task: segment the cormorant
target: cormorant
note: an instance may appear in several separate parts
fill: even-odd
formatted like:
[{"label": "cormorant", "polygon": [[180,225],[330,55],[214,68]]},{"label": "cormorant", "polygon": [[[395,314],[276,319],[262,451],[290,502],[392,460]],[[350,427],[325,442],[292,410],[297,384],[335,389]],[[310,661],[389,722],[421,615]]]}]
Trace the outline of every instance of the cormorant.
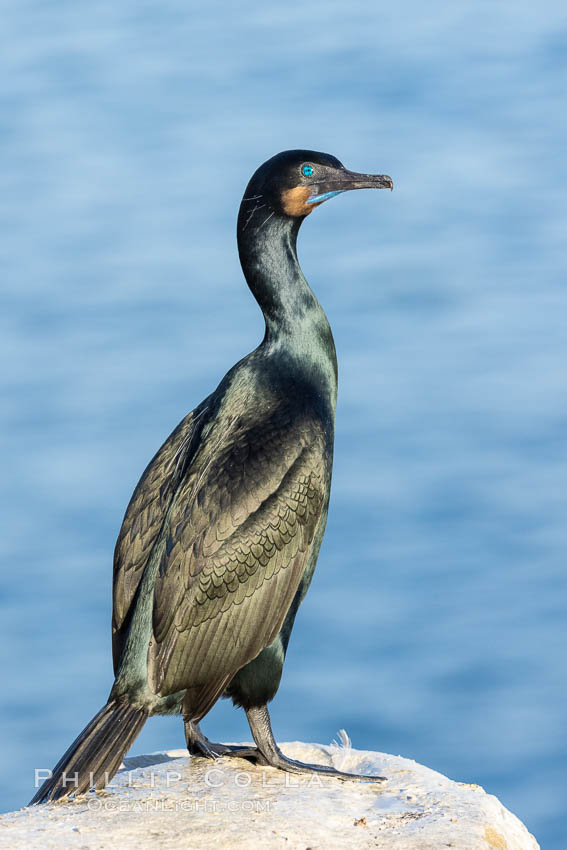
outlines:
[{"label": "cormorant", "polygon": [[[241,202],[237,228],[239,256],[245,278],[265,317],[265,335],[260,345],[229,370],[215,391],[183,419],[147,466],[128,505],[116,545],[114,560],[112,637],[115,680],[107,702],[74,741],[30,803],[55,800],[108,784],[149,715],[182,713],[189,753],[204,756],[235,755],[292,772],[315,771],[341,778],[358,778],[326,766],[304,764],[284,757],[273,738],[267,706],[278,690],[286,651],[297,612],[311,581],[326,524],[331,478],[337,385],[336,352],[328,319],[299,267],[296,249],[297,234],[305,217],[324,201],[347,190],[394,187],[390,176],[351,173],[332,155],[306,150],[289,150],[272,157],[253,174]],[[223,694],[245,709],[256,747],[229,747],[208,741],[198,724]]]}]

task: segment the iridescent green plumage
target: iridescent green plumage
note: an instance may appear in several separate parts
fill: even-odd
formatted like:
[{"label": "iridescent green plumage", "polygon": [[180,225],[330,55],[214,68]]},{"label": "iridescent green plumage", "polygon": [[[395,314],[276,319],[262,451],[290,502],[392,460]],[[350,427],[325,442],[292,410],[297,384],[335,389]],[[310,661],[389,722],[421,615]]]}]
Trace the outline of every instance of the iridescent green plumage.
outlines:
[{"label": "iridescent green plumage", "polygon": [[[113,597],[113,659],[116,678],[108,702],[73,743],[32,803],[84,792],[91,782],[102,788],[149,715],[182,712],[189,751],[203,755],[244,753],[206,740],[197,725],[223,693],[245,708],[257,747],[244,752],[254,760],[295,771],[316,770],[346,779],[339,771],[287,760],[274,743],[266,704],[277,693],[291,630],[300,604],[311,581],[325,527],[330,492],[337,383],[335,347],[327,318],[302,274],[296,254],[297,233],[304,218],[322,199],[352,188],[391,186],[390,178],[349,173],[334,157],[309,151],[288,151],[269,160],[252,177],[241,206],[238,224],[239,253],[246,279],[264,314],[267,329],[261,345],[229,371],[217,389],[181,422],[147,467],[128,505],[115,550]],[[65,785],[65,773],[79,776],[78,784]]]}]

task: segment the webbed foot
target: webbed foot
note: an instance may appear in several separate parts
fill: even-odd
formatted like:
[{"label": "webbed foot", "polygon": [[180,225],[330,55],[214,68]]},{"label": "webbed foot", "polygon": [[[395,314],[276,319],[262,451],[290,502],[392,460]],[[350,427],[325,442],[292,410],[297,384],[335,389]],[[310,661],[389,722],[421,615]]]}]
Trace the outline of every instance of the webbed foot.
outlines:
[{"label": "webbed foot", "polygon": [[385,777],[380,776],[353,774],[341,771],[331,766],[305,763],[291,759],[283,755],[275,741],[272,730],[267,705],[251,708],[246,711],[253,737],[257,745],[257,753],[255,760],[257,764],[281,769],[291,773],[315,773],[343,780],[373,782],[380,783],[386,781]]},{"label": "webbed foot", "polygon": [[187,747],[190,755],[203,757],[213,759],[229,756],[244,758],[248,758],[253,762],[258,755],[257,747],[250,747],[243,745],[236,745],[218,744],[210,741],[201,731],[198,723],[185,720],[185,732]]}]

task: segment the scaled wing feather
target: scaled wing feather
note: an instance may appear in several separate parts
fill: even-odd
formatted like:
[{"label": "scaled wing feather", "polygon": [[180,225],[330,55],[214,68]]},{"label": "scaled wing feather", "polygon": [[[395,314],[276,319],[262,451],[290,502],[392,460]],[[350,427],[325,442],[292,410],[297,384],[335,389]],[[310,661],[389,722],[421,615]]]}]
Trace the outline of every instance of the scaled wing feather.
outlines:
[{"label": "scaled wing feather", "polygon": [[187,688],[185,712],[197,718],[207,712],[234,674],[276,638],[299,586],[320,518],[327,489],[324,436],[321,428],[281,409],[267,422],[232,432],[204,473],[200,471],[198,461],[177,494],[169,516],[169,527],[154,594],[154,636],[149,654],[150,686],[163,695]]}]

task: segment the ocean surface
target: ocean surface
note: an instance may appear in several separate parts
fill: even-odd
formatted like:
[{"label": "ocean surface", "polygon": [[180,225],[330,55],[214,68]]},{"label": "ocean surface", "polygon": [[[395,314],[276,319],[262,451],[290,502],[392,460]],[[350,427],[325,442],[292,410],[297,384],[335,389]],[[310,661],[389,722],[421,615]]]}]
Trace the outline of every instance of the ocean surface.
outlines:
[{"label": "ocean surface", "polygon": [[[461,781],[479,783],[519,816],[547,850],[567,848],[566,625],[567,575],[567,108],[567,9],[562,2],[372,2],[233,3],[25,0],[3,6],[0,45],[1,470],[0,505],[1,810],[21,807],[33,794],[33,767],[51,767],[106,697],[111,684],[110,633],[111,555],[126,503],[146,463],[175,425],[263,335],[262,318],[242,278],[236,253],[235,220],[242,191],[256,166],[279,150],[297,146],[329,151],[354,170],[390,173],[395,192],[355,192],[325,203],[303,225],[298,248],[304,272],[325,308],[335,333],[340,373],[335,469],[329,522],[314,582],[298,618],[272,717],[277,739],[330,742],[344,726],[355,746],[406,755]],[[211,739],[249,739],[245,715],[223,701],[203,723]],[[132,752],[184,746],[181,720],[153,718]]]}]

